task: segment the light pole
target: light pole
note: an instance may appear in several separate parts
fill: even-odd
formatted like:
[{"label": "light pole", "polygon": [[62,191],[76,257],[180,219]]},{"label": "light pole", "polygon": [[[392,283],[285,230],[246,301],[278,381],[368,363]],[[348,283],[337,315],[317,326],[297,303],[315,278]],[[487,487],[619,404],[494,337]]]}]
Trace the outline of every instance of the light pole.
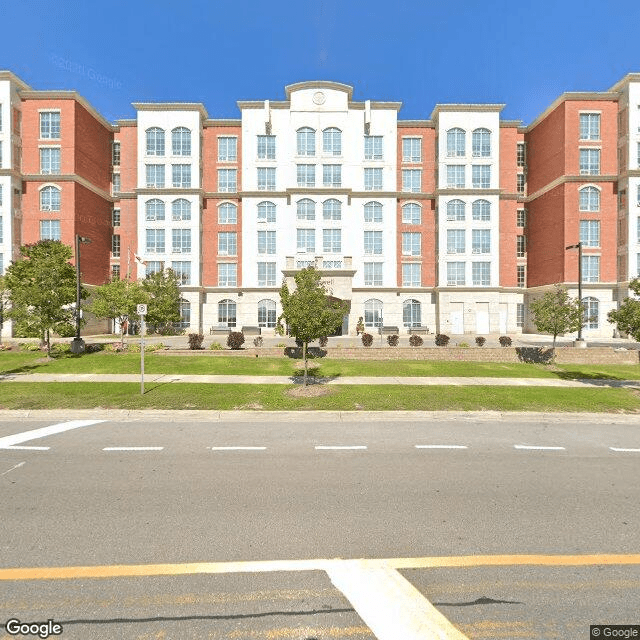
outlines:
[{"label": "light pole", "polygon": [[[566,247],[566,250],[578,248],[578,297],[581,304],[582,304],[582,243],[581,241],[577,243]],[[578,331],[577,342],[578,344],[575,346],[583,346],[582,335],[583,315],[582,317]]]},{"label": "light pole", "polygon": [[76,273],[76,306],[75,310],[76,322],[76,334],[71,344],[71,352],[75,354],[83,353],[85,350],[85,344],[80,336],[81,318],[81,291],[80,252],[80,244],[90,244],[92,239],[75,234],[75,251]]}]

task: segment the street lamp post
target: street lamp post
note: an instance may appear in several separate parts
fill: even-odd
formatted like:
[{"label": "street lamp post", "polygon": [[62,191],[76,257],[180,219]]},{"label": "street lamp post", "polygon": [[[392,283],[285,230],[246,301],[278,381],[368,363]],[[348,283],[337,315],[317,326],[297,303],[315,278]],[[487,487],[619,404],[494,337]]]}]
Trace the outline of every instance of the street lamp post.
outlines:
[{"label": "street lamp post", "polygon": [[87,244],[91,242],[90,238],[81,236],[77,234],[75,236],[75,251],[76,273],[76,306],[75,310],[76,322],[76,334],[71,343],[71,352],[77,354],[85,352],[85,345],[84,340],[80,337],[81,319],[81,283],[80,260],[80,244]]},{"label": "street lamp post", "polygon": [[[582,304],[582,243],[581,241],[577,243],[566,247],[566,250],[578,248],[578,298]],[[578,331],[578,334],[575,346],[581,347],[586,345],[582,339],[582,330],[583,322],[581,321]]]}]

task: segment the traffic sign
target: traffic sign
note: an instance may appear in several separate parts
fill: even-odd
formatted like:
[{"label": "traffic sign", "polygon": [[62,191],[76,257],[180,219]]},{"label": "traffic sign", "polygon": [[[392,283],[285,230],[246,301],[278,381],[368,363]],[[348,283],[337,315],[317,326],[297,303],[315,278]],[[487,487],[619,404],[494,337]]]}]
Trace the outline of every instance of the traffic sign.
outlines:
[{"label": "traffic sign", "polygon": [[146,315],[147,313],[147,304],[138,304],[137,307],[137,314],[140,315]]}]

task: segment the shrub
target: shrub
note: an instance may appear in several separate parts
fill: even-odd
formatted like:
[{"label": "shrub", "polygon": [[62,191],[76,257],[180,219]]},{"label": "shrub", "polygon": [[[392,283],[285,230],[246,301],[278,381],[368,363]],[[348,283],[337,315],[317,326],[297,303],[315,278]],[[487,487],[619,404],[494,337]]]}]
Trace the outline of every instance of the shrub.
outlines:
[{"label": "shrub", "polygon": [[387,336],[387,341],[390,346],[397,346],[399,341],[399,337],[396,333],[391,335]]},{"label": "shrub", "polygon": [[510,347],[512,344],[512,339],[508,336],[500,336],[499,338],[499,342],[502,347]]},{"label": "shrub", "polygon": [[435,342],[436,346],[447,346],[450,340],[450,337],[445,334],[436,334],[435,338]]},{"label": "shrub", "polygon": [[478,336],[475,338],[475,342],[478,347],[483,347],[486,342],[486,338],[482,336]]},{"label": "shrub", "polygon": [[253,343],[255,347],[262,347],[263,345],[263,337],[261,336],[256,336],[258,337],[254,338]]},{"label": "shrub", "polygon": [[189,349],[193,350],[197,350],[202,349],[202,344],[204,337],[204,335],[200,333],[188,333],[188,339]]},{"label": "shrub", "polygon": [[70,344],[64,343],[55,343],[51,345],[51,351],[58,354],[69,353],[71,352],[71,348]]},{"label": "shrub", "polygon": [[463,341],[463,342],[458,343],[457,346],[461,348],[469,348],[470,345],[466,342]]},{"label": "shrub", "polygon": [[423,341],[424,342],[422,337],[416,334],[412,334],[409,339],[409,344],[414,347],[418,347],[423,345]]},{"label": "shrub", "polygon": [[328,337],[327,336],[323,336],[319,338],[319,344],[321,348],[323,348],[327,346],[328,341]]},{"label": "shrub", "polygon": [[214,341],[215,342],[212,342],[209,348],[211,349],[209,350],[222,350],[224,349],[223,345],[218,342]]},{"label": "shrub", "polygon": [[104,343],[92,343],[90,344],[86,344],[85,351],[85,353],[94,353],[99,352],[105,350],[106,346]]},{"label": "shrub", "polygon": [[230,332],[227,338],[227,346],[233,350],[237,350],[241,349],[242,345],[245,341],[244,336],[242,332]]},{"label": "shrub", "polygon": [[370,347],[373,343],[373,337],[372,335],[367,333],[363,333],[361,337],[362,342],[363,346],[368,347]]},{"label": "shrub", "polygon": [[40,345],[37,343],[22,343],[20,346],[20,350],[24,351],[28,351],[32,352],[36,351],[40,351],[41,349]]},{"label": "shrub", "polygon": [[116,343],[109,343],[105,345],[104,349],[106,352],[113,353],[117,353],[122,352],[126,350],[126,344],[124,347],[118,342],[114,342]]},{"label": "shrub", "polygon": [[303,346],[303,341],[300,339],[296,337],[295,339],[295,343],[297,347],[302,348]]}]

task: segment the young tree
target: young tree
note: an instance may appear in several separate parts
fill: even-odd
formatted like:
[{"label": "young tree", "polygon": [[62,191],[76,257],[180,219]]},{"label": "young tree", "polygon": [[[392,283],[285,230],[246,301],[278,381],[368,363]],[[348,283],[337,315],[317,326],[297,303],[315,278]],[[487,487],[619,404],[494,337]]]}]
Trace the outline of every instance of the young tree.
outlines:
[{"label": "young tree", "polygon": [[[616,324],[619,331],[623,332],[633,337],[635,340],[640,341],[640,299],[634,298],[626,297],[618,310],[615,310],[608,313],[608,320]],[[630,282],[629,287],[636,296],[640,297],[640,279],[636,278]]]},{"label": "young tree", "polygon": [[121,346],[124,347],[124,334],[125,322],[129,322],[136,313],[136,304],[149,303],[149,295],[138,281],[114,279],[110,282],[98,287],[94,291],[92,302],[88,306],[89,311],[98,317],[112,319],[119,322],[121,337]]},{"label": "young tree", "polygon": [[5,317],[8,311],[9,307],[9,291],[6,284],[6,279],[4,275],[0,275],[0,346],[2,343],[2,333],[4,325]]},{"label": "young tree", "polygon": [[[68,261],[72,256],[72,249],[58,241],[44,240],[34,244],[21,246],[22,259],[11,264],[6,271],[5,278],[11,305],[8,315],[20,324],[37,333],[46,342],[48,355],[50,355],[50,331],[65,331],[73,324],[76,295],[76,276],[75,267]],[[81,297],[86,298],[88,293],[82,288]]]},{"label": "young tree", "polygon": [[332,333],[340,326],[343,316],[347,312],[346,303],[332,302],[327,296],[327,291],[321,282],[320,275],[313,267],[308,267],[297,272],[294,277],[296,289],[290,293],[285,282],[280,289],[280,295],[283,311],[278,320],[277,330],[280,335],[284,333],[282,319],[286,322],[292,335],[303,343],[304,374],[303,385],[307,386],[308,368],[307,350],[309,342]]},{"label": "young tree", "polygon": [[560,285],[556,285],[555,290],[546,292],[541,298],[531,303],[530,308],[534,318],[534,323],[539,331],[553,335],[553,348],[555,348],[557,335],[577,331],[583,325],[584,308],[580,300],[570,298],[566,289]]},{"label": "young tree", "polygon": [[180,300],[179,277],[170,268],[154,273],[142,281],[142,286],[149,296],[148,312],[145,319],[148,324],[154,326],[156,331],[171,329],[173,324],[180,321]]}]

